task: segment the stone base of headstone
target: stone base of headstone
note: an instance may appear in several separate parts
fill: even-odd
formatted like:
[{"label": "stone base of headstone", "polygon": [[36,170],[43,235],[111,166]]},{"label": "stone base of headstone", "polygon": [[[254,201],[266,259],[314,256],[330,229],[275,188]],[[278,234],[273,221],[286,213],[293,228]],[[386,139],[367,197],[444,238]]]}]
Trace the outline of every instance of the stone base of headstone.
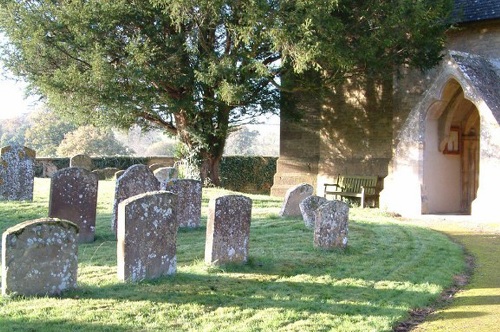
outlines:
[{"label": "stone base of headstone", "polygon": [[329,201],[321,205],[315,212],[314,245],[319,248],[326,249],[331,249],[338,248],[342,249],[347,246],[348,238],[348,220],[349,208],[347,204],[340,201],[335,200],[333,201]]},{"label": "stone base of headstone", "polygon": [[24,222],[8,229],[3,233],[2,240],[2,295],[21,295],[25,296],[42,295],[58,295],[63,291],[76,288],[77,282],[77,270],[78,266],[77,253],[78,246],[77,242],[78,228],[74,223],[58,219],[46,218]]}]

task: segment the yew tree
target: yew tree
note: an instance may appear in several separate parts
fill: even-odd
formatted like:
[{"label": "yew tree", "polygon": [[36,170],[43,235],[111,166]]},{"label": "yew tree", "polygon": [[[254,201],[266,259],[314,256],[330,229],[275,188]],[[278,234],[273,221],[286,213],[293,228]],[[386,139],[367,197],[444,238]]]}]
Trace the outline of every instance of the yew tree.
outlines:
[{"label": "yew tree", "polygon": [[135,123],[145,127],[159,127],[178,138],[186,145],[190,162],[198,166],[202,180],[208,178],[219,185],[219,164],[231,124],[254,120],[261,114],[279,111],[280,98],[287,98],[279,79],[286,73],[317,72],[321,80],[341,79],[360,70],[391,71],[402,64],[425,68],[435,65],[440,58],[451,0],[394,0],[390,1],[364,0],[315,1],[309,0],[117,0],[113,1],[91,0],[70,1],[58,0],[0,0],[0,29],[9,39],[2,47],[2,59],[5,67],[28,82],[32,92],[44,96],[51,108],[84,124],[109,125],[126,128]]}]

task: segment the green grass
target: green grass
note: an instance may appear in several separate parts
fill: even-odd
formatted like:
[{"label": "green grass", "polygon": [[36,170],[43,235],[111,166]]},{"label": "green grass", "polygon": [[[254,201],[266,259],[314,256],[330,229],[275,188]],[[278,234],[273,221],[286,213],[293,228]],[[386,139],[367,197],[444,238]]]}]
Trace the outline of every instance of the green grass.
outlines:
[{"label": "green grass", "polygon": [[[116,275],[116,242],[110,230],[111,211],[114,186],[112,181],[100,181],[96,242],[79,246],[79,262],[78,289],[64,293],[60,298],[38,297],[25,298],[17,297],[0,299],[0,330],[5,331],[159,331],[173,330],[202,331],[390,331],[397,322],[408,318],[408,312],[413,308],[425,306],[435,300],[444,289],[452,284],[454,275],[461,273],[465,267],[462,248],[440,233],[421,228],[397,224],[388,216],[375,209],[352,209],[349,227],[349,243],[346,250],[323,251],[313,248],[312,230],[305,228],[301,218],[281,218],[277,216],[282,201],[268,196],[247,195],[253,199],[253,204],[249,260],[247,264],[217,267],[205,266],[204,258],[206,206],[210,197],[227,192],[213,189],[204,190],[202,228],[191,230],[180,229],[177,242],[178,271],[176,275],[152,281],[125,284],[118,281]],[[47,211],[48,180],[37,179],[34,203],[0,202],[0,232],[19,222],[43,216]]]}]

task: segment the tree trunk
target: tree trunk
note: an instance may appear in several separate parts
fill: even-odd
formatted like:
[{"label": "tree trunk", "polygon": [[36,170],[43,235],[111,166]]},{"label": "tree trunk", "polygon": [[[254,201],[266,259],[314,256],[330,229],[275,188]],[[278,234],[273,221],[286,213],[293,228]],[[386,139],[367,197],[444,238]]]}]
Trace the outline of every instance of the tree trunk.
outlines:
[{"label": "tree trunk", "polygon": [[202,164],[200,168],[200,175],[205,184],[212,184],[218,187],[222,186],[221,185],[220,176],[220,162],[223,155],[217,156],[210,155],[203,159]]}]

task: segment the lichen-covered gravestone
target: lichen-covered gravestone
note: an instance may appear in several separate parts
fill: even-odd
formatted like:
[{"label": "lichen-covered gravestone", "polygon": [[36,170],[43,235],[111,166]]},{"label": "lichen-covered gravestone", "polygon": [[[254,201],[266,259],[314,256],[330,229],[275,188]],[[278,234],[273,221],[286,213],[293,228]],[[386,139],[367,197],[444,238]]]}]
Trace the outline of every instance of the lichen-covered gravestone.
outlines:
[{"label": "lichen-covered gravestone", "polygon": [[166,184],[174,179],[177,179],[178,173],[177,169],[174,167],[161,167],[153,171],[154,174],[160,183],[160,187],[162,191],[166,189]]},{"label": "lichen-covered gravestone", "polygon": [[76,288],[77,282],[77,248],[78,226],[71,222],[59,219],[45,218],[24,222],[8,229],[3,233],[2,240],[2,295],[9,295],[14,294],[27,296],[38,295],[57,295],[66,290]]},{"label": "lichen-covered gravestone", "polygon": [[129,167],[116,181],[111,228],[116,232],[116,228],[118,212],[118,205],[124,200],[137,195],[149,192],[161,190],[159,182],[147,166],[140,164]]},{"label": "lichen-covered gravestone", "polygon": [[49,217],[64,219],[74,222],[79,228],[79,243],[89,243],[94,241],[95,233],[98,186],[98,179],[95,174],[85,169],[77,167],[70,167],[58,171],[52,176],[51,181],[49,204]]},{"label": "lichen-covered gravestone", "polygon": [[176,270],[176,252],[177,222],[175,213],[176,201],[176,196],[170,192],[158,191],[134,196],[123,201],[119,204],[117,236],[117,256],[118,278],[123,281],[129,281],[133,282],[150,279],[154,279],[162,276],[174,274]]},{"label": "lichen-covered gravestone", "polygon": [[313,194],[314,188],[308,184],[304,183],[299,185],[298,185],[287,190],[282,207],[280,211],[279,215],[283,217],[290,216],[301,216],[301,213],[299,205],[305,198]]},{"label": "lichen-covered gravestone", "polygon": [[201,216],[202,185],[200,181],[192,179],[175,179],[166,183],[165,190],[175,193],[178,197],[177,218],[179,227],[195,228],[200,226]]},{"label": "lichen-covered gravestone", "polygon": [[314,213],[316,209],[323,204],[327,202],[326,198],[314,195],[312,195],[305,198],[299,205],[300,210],[306,227],[310,228],[314,228],[315,224],[315,217]]},{"label": "lichen-covered gravestone", "polygon": [[7,200],[26,200],[31,201],[33,197],[34,180],[35,151],[23,146],[14,145],[1,148],[0,153],[0,199]]},{"label": "lichen-covered gravestone", "polygon": [[348,222],[349,206],[344,202],[335,200],[333,201],[329,201],[321,205],[315,212],[314,245],[319,248],[328,249],[338,248],[342,249],[347,246],[348,238]]},{"label": "lichen-covered gravestone", "polygon": [[251,218],[252,200],[247,197],[239,195],[229,195],[211,199],[209,203],[209,208],[206,234],[205,257],[205,262],[208,264],[243,263],[247,261],[248,255],[250,228]]},{"label": "lichen-covered gravestone", "polygon": [[70,158],[70,167],[77,167],[85,169],[89,171],[92,171],[93,167],[92,160],[90,156],[83,154],[79,154]]}]

